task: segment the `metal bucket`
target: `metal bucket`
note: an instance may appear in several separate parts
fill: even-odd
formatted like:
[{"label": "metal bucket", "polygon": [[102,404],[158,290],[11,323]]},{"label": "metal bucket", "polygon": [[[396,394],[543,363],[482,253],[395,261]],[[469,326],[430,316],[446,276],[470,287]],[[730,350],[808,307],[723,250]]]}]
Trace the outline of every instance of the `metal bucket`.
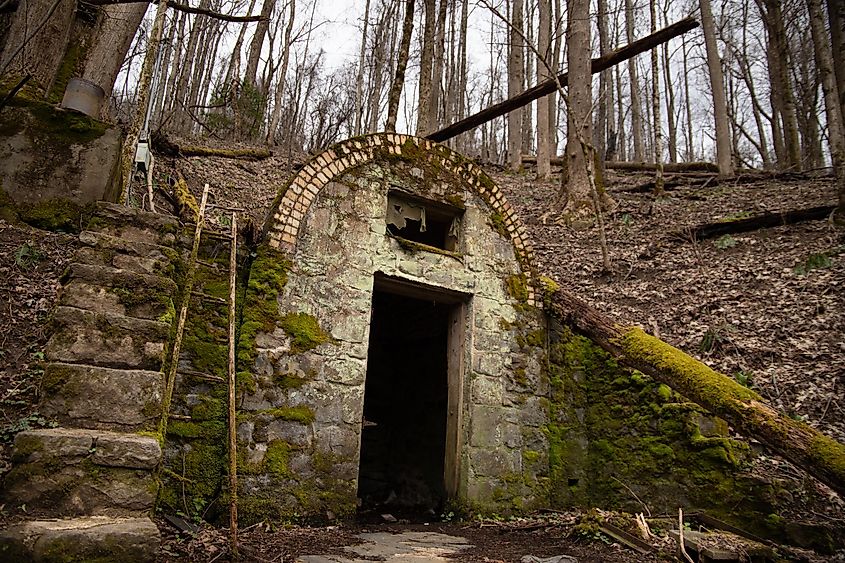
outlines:
[{"label": "metal bucket", "polygon": [[99,118],[102,105],[105,95],[104,90],[99,86],[87,80],[79,78],[71,78],[68,83],[60,107],[81,112],[93,118]]}]

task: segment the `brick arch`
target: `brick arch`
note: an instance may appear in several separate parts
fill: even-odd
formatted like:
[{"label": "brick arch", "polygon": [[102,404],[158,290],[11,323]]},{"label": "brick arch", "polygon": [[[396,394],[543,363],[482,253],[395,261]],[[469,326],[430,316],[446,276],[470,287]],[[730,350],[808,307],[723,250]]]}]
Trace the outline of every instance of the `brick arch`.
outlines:
[{"label": "brick arch", "polygon": [[292,253],[300,234],[306,213],[322,188],[334,179],[351,169],[382,157],[405,157],[419,160],[424,159],[457,175],[502,218],[502,224],[515,249],[516,256],[522,270],[528,277],[528,299],[531,304],[537,304],[533,248],[526,231],[513,209],[490,177],[478,166],[445,146],[423,138],[391,133],[381,133],[348,139],[336,144],[310,160],[282,189],[267,224],[266,231],[270,246],[285,252]]}]

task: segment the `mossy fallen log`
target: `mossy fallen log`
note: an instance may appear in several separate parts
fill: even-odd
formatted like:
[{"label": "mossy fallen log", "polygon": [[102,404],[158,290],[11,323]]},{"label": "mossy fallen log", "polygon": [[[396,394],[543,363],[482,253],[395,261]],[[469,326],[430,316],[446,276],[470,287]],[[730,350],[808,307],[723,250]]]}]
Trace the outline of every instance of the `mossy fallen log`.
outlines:
[{"label": "mossy fallen log", "polygon": [[202,156],[238,159],[260,160],[272,157],[273,153],[266,149],[257,148],[241,149],[223,149],[199,146],[179,146],[178,151],[184,156]]},{"label": "mossy fallen log", "polygon": [[[706,162],[684,162],[680,163],[663,163],[663,171],[666,173],[682,173],[697,172],[718,173],[718,168],[714,163]],[[629,171],[651,172],[656,170],[655,163],[639,162],[613,161],[605,161],[604,166],[605,169]],[[525,164],[536,164],[536,156],[522,155],[522,162]],[[566,159],[562,157],[551,157],[550,164],[557,166],[562,166]]]},{"label": "mossy fallen log", "polygon": [[565,290],[559,289],[550,296],[549,303],[552,314],[592,340],[622,364],[645,373],[728,422],[743,435],[757,439],[775,453],[780,455],[841,494],[845,496],[845,446],[802,422],[793,419],[767,405],[760,395],[668,344],[636,327],[621,326]]}]

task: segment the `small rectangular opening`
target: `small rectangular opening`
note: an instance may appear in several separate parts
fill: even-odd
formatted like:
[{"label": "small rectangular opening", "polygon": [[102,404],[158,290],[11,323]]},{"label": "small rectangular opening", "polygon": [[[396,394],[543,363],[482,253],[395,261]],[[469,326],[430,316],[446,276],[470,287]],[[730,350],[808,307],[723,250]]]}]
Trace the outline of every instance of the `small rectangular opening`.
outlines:
[{"label": "small rectangular opening", "polygon": [[460,221],[462,210],[442,203],[426,200],[393,190],[388,193],[388,206],[386,216],[387,230],[391,235],[422,244],[449,251],[457,251],[460,237]]}]

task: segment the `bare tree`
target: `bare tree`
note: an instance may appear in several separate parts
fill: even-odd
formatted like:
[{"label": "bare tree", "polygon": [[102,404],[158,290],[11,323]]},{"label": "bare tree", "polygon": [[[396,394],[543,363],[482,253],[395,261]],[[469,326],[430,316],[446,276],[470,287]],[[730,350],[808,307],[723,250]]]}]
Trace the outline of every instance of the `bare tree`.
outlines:
[{"label": "bare tree", "polygon": [[[632,57],[628,62],[629,86],[630,92],[631,106],[632,134],[634,155],[634,160],[639,161],[644,161],[645,157],[645,152],[643,139],[642,116],[642,106],[640,98],[640,89],[637,68],[636,57]],[[632,0],[625,0],[626,24],[626,28],[627,40],[630,45],[635,39],[635,17],[634,8]]]},{"label": "bare tree", "polygon": [[713,99],[716,135],[717,162],[720,176],[724,177],[733,176],[734,172],[727,107],[723,74],[716,41],[715,28],[712,12],[709,0],[700,0],[701,20],[705,41],[708,71]]},{"label": "bare tree", "polygon": [[414,8],[415,0],[406,0],[402,36],[399,49],[395,74],[388,97],[388,108],[387,121],[385,127],[385,131],[395,131],[399,104],[401,94],[404,84],[406,68],[408,63],[411,39],[413,30]]},{"label": "bare tree", "polygon": [[430,121],[431,112],[430,107],[432,100],[432,82],[436,20],[436,0],[424,0],[425,12],[425,21],[423,33],[423,44],[420,63],[419,91],[417,112],[418,118],[416,132],[419,137],[431,131],[433,125]]},{"label": "bare tree", "polygon": [[[524,77],[523,16],[523,0],[513,0],[509,30],[508,75],[508,97],[514,96],[523,90]],[[524,113],[521,108],[508,113],[508,158],[509,168],[513,171],[521,170],[521,159],[523,127],[523,119]]]},{"label": "bare tree", "polygon": [[[536,108],[537,112],[537,176],[541,179],[549,179],[551,175],[551,160],[549,98],[543,97],[538,99]],[[538,0],[538,19],[539,23],[538,38],[538,52],[543,61],[537,65],[537,78],[538,84],[550,78],[551,74],[548,69],[553,68],[551,62],[551,0]]]}]

